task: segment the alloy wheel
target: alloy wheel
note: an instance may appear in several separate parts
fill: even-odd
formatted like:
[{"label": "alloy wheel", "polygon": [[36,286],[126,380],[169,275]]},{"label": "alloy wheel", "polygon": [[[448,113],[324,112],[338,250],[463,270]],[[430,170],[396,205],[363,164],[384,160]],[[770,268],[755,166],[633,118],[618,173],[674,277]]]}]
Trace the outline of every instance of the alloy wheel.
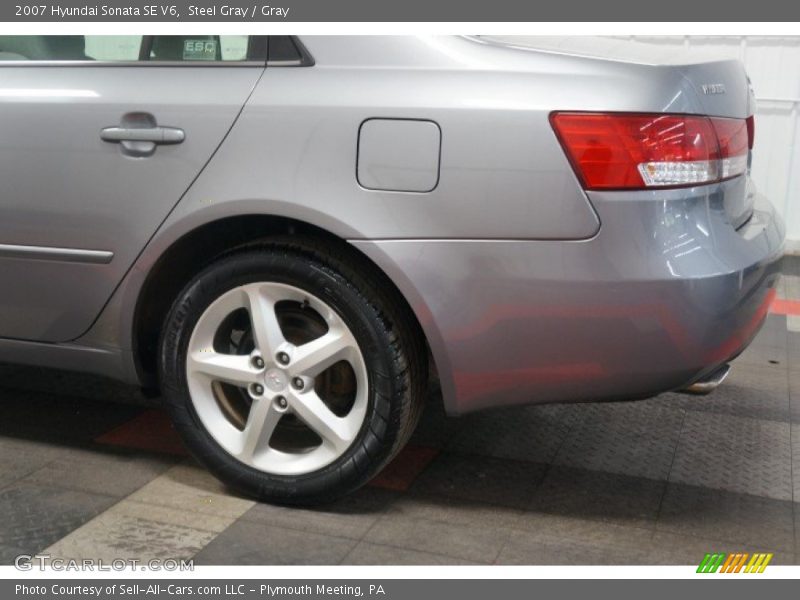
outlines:
[{"label": "alloy wheel", "polygon": [[233,288],[214,301],[200,317],[190,338],[186,364],[187,381],[193,407],[208,432],[223,449],[243,463],[260,471],[278,475],[302,475],[321,469],[341,456],[357,437],[367,413],[368,397],[367,368],[355,337],[340,315],[322,300],[297,287],[275,282],[257,282]]}]

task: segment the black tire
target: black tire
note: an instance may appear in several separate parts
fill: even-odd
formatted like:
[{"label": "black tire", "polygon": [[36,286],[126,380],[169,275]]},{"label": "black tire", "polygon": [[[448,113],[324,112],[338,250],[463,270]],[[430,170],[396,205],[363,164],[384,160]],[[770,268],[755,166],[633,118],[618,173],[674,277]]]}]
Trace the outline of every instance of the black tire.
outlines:
[{"label": "black tire", "polygon": [[[376,274],[373,266],[344,244],[321,243],[313,239],[288,237],[268,240],[240,248],[219,258],[197,275],[179,294],[165,320],[159,346],[159,374],[161,390],[175,425],[192,454],[221,480],[237,490],[266,501],[288,504],[312,504],[329,502],[362,486],[381,470],[405,444],[415,428],[423,406],[427,375],[427,353],[419,327],[407,305],[392,293],[382,275]],[[187,386],[186,361],[189,341],[198,319],[212,302],[230,289],[257,281],[274,281],[304,289],[329,305],[342,317],[355,336],[366,364],[368,376],[368,405],[366,417],[355,441],[336,461],[314,472],[295,476],[267,474],[239,461],[223,449],[204,428],[194,408]]]}]

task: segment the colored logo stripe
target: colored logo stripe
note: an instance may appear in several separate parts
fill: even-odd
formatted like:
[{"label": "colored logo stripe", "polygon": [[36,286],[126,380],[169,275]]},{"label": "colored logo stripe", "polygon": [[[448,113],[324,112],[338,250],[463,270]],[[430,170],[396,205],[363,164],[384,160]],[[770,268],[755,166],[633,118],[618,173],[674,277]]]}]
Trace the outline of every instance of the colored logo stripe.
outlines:
[{"label": "colored logo stripe", "polygon": [[697,570],[698,573],[715,573],[727,555],[723,553],[717,553],[711,554],[707,553],[701,562]]},{"label": "colored logo stripe", "polygon": [[760,553],[762,554],[754,554],[750,562],[743,572],[756,573],[763,573],[766,567],[772,559],[773,555],[772,553],[766,554]]},{"label": "colored logo stripe", "polygon": [[751,555],[747,553],[706,553],[696,571],[698,573],[737,573],[741,572],[746,573],[763,573],[767,566],[773,558],[774,553],[755,553]]}]

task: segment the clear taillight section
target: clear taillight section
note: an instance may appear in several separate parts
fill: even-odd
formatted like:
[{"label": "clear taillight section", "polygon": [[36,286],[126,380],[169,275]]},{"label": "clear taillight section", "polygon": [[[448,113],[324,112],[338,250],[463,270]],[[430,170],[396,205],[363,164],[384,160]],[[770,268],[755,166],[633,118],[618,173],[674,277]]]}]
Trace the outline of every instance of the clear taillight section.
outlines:
[{"label": "clear taillight section", "polygon": [[721,164],[720,179],[726,179],[744,173],[747,168],[747,162],[750,145],[749,127],[746,120],[712,118],[711,121],[716,132],[720,150]]},{"label": "clear taillight section", "polygon": [[556,112],[551,115],[551,123],[575,170],[586,189],[633,189],[686,186],[715,182],[742,174],[746,171],[750,137],[748,124],[745,120],[684,115]]}]

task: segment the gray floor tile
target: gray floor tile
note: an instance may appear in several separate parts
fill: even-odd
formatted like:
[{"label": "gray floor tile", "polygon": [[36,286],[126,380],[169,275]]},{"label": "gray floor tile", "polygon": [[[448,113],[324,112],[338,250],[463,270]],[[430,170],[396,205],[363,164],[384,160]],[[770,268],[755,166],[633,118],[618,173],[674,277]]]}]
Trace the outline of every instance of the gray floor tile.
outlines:
[{"label": "gray floor tile", "polygon": [[15,559],[22,555],[27,555],[31,554],[31,551],[11,546],[6,546],[0,545],[0,565],[14,565]]},{"label": "gray floor tile", "polygon": [[[797,333],[800,332],[800,315],[787,315],[786,320],[787,330],[787,334]],[[793,368],[793,359],[796,357],[793,357],[791,351],[789,354],[789,369]],[[787,342],[787,351],[788,349],[788,340]]]},{"label": "gray floor tile", "polygon": [[625,525],[645,527],[654,525],[662,497],[666,487],[666,482],[637,477],[557,466],[553,466],[549,471],[543,483],[535,493],[529,510],[535,513],[540,513],[606,521]]},{"label": "gray floor tile", "polygon": [[657,399],[640,402],[606,403],[587,405],[583,420],[573,429],[555,458],[556,464],[596,471],[603,471],[660,480],[667,478],[680,432],[684,411]]},{"label": "gray floor tile", "polygon": [[800,423],[800,370],[790,370],[788,374],[789,386],[789,395],[790,415],[792,423]]},{"label": "gray floor tile", "polygon": [[186,463],[177,465],[139,489],[129,497],[135,501],[202,514],[237,519],[256,504],[253,500],[236,495],[206,470],[188,461]]},{"label": "gray floor tile", "polygon": [[497,559],[497,564],[522,565],[606,565],[621,564],[625,565],[642,564],[649,564],[649,556],[638,547],[630,545],[618,545],[612,546],[574,539],[560,540],[554,538],[546,539],[532,537],[524,532],[513,532]]},{"label": "gray floor tile", "polygon": [[796,502],[793,504],[794,520],[794,525],[795,545],[794,550],[797,558],[800,558],[800,503]]},{"label": "gray floor tile", "polygon": [[462,499],[513,507],[522,508],[529,504],[532,494],[543,478],[547,466],[537,463],[462,454],[444,453],[439,455],[417,479],[411,488],[414,492],[450,496]]},{"label": "gray floor tile", "polygon": [[83,460],[57,459],[32,473],[22,481],[99,493],[119,497],[127,496],[154,479],[175,464],[167,458],[141,457],[136,455],[108,453],[98,451]]},{"label": "gray floor tile", "polygon": [[790,551],[781,551],[775,552],[769,548],[743,544],[727,541],[722,541],[666,532],[657,532],[652,541],[652,546],[649,554],[652,564],[659,565],[698,566],[703,559],[706,553],[722,552],[726,553],[747,552],[773,552],[775,556],[771,560],[770,564],[779,565],[793,564],[794,554]]},{"label": "gray floor tile", "polygon": [[452,557],[430,553],[365,542],[360,542],[344,559],[341,564],[348,565],[464,565],[475,564],[469,561]]},{"label": "gray floor tile", "polygon": [[657,531],[675,533],[757,547],[765,551],[794,552],[792,502],[680,484],[669,484],[662,506],[657,525]]},{"label": "gray floor tile", "polygon": [[387,510],[388,519],[398,517],[435,521],[468,527],[477,523],[486,527],[501,528],[515,527],[523,513],[521,509],[447,496],[419,493],[409,493],[397,497],[389,506]]},{"label": "gray floor tile", "polygon": [[[788,389],[788,368],[786,378],[777,376],[774,369],[744,364],[740,365],[732,364],[732,368],[728,376],[718,389],[706,398],[713,397],[718,391],[722,390],[729,385],[735,385],[741,388],[763,390],[776,395],[782,395],[786,398],[786,393]],[[695,398],[704,398],[701,396]]]},{"label": "gray floor tile", "polygon": [[190,559],[219,533],[232,524],[230,519],[205,515],[199,520],[195,514],[184,511],[144,504],[129,500],[123,500],[47,548],[45,552],[55,558],[70,560],[79,560],[85,557],[98,558],[109,564],[116,559],[135,559],[144,562],[155,559]]},{"label": "gray floor tile", "polygon": [[707,552],[732,552],[745,551],[740,545],[734,542],[713,540],[682,534],[673,533],[668,531],[657,531],[652,540],[650,556],[653,564],[662,565],[685,566],[698,566]]},{"label": "gray floor tile", "polygon": [[0,514],[4,515],[0,527],[0,545],[23,548],[30,552],[41,550],[80,526],[115,503],[117,499],[110,496],[31,484],[15,484],[0,492]]},{"label": "gray floor tile", "polygon": [[782,299],[791,299],[789,292],[787,288],[786,281],[787,276],[782,276],[778,282],[776,286],[776,294],[777,298]]},{"label": "gray floor tile", "polygon": [[790,276],[791,277],[796,277],[800,276],[800,257],[791,255],[785,255],[782,261],[781,268],[782,277]]},{"label": "gray floor tile", "polygon": [[747,365],[765,368],[777,373],[784,371],[789,368],[789,352],[787,347],[769,346],[753,344],[746,348],[731,364],[734,366],[743,365]]},{"label": "gray floor tile", "polygon": [[792,467],[793,496],[792,498],[795,503],[800,503],[800,424],[792,424],[791,429],[792,459],[791,457]]},{"label": "gray floor tile", "polygon": [[687,410],[727,414],[737,416],[779,421],[788,421],[790,417],[789,384],[787,372],[778,373],[773,370],[745,364],[734,364],[729,376],[714,392],[706,396],[697,396],[675,393],[661,395],[664,399]]},{"label": "gray floor tile", "polygon": [[788,342],[787,321],[787,317],[783,315],[769,314],[766,319],[761,329],[751,343],[750,346],[758,348],[786,348]]},{"label": "gray floor tile", "polygon": [[654,532],[655,523],[642,522],[642,526],[625,525],[610,521],[604,521],[584,516],[567,516],[542,512],[528,511],[522,515],[514,530],[526,532],[530,538],[552,543],[568,542],[573,543],[582,543],[594,546],[646,547]]},{"label": "gray floor tile", "polygon": [[800,331],[787,331],[787,343],[788,365],[790,370],[800,371]]},{"label": "gray floor tile", "polygon": [[551,462],[575,423],[581,418],[583,407],[572,405],[541,405],[504,408],[475,414],[462,418],[464,424],[448,446],[451,451],[540,462]]},{"label": "gray floor tile", "polygon": [[790,425],[787,423],[688,411],[670,475],[670,481],[761,496],[783,500],[792,500],[790,454]]},{"label": "gray floor tile", "polygon": [[274,526],[352,539],[360,539],[385,511],[388,504],[396,497],[395,493],[377,488],[365,487],[331,504],[310,508],[296,508],[258,503],[242,515],[241,519]]},{"label": "gray floor tile", "polygon": [[42,444],[9,438],[0,437],[0,456],[2,456],[2,463],[0,463],[0,488],[3,488],[22,479],[56,459],[57,452]]},{"label": "gray floor tile", "polygon": [[2,464],[5,468],[13,467],[19,470],[25,470],[31,472],[44,466],[59,457],[64,448],[61,444],[23,438],[0,434],[0,455],[3,459]]},{"label": "gray floor tile", "polygon": [[337,564],[343,560],[358,543],[354,540],[270,526],[252,521],[239,520],[225,530],[196,555],[195,564],[202,565],[325,565]]},{"label": "gray floor tile", "polygon": [[780,283],[784,285],[786,299],[796,300],[800,300],[800,278],[796,275],[784,273],[780,279]]},{"label": "gray floor tile", "polygon": [[477,524],[467,527],[442,522],[408,518],[394,515],[381,518],[366,535],[363,541],[418,551],[449,556],[479,563],[490,563],[494,561],[509,535],[508,530],[488,527]]}]

